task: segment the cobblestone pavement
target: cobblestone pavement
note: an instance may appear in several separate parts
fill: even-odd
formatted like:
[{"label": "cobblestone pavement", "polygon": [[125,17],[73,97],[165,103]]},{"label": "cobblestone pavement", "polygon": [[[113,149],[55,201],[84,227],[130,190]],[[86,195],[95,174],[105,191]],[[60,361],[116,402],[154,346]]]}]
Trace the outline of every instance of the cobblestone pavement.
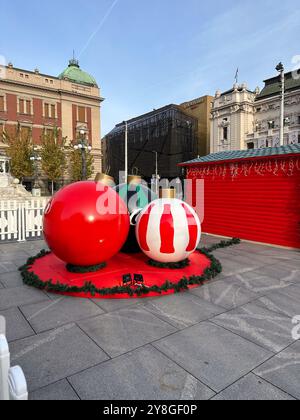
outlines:
[{"label": "cobblestone pavement", "polygon": [[[23,285],[17,268],[46,245],[42,241],[19,244],[0,244],[0,315],[4,315],[7,321],[7,333],[10,346],[13,365],[20,365],[24,370],[28,383],[31,399],[75,399],[146,399],[187,400],[214,399],[283,400],[300,399],[300,256],[299,252],[245,243],[213,253],[223,263],[223,273],[210,283],[192,291],[168,297],[137,300],[87,300],[50,295]],[[218,238],[204,237],[203,241],[205,245],[218,242]]]}]

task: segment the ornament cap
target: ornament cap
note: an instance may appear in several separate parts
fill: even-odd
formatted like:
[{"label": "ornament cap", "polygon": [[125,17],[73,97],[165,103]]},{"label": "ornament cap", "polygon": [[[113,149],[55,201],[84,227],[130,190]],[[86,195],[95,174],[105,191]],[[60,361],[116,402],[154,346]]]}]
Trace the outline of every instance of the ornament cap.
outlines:
[{"label": "ornament cap", "polygon": [[107,186],[115,186],[114,178],[106,174],[102,173],[97,173],[95,178],[95,182],[100,182]]},{"label": "ornament cap", "polygon": [[175,199],[176,197],[176,189],[174,188],[169,188],[167,189],[161,188],[159,192],[159,195],[160,199]]},{"label": "ornament cap", "polygon": [[137,175],[129,175],[127,179],[127,183],[130,184],[136,184],[138,185],[142,183],[142,177]]}]

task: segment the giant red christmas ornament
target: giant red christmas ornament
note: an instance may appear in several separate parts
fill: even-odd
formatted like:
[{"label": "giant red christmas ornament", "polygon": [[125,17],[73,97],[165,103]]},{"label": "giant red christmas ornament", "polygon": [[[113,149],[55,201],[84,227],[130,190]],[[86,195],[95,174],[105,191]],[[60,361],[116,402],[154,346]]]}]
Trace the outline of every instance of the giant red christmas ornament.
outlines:
[{"label": "giant red christmas ornament", "polygon": [[144,253],[150,258],[158,262],[165,263],[173,263],[180,262],[188,258],[190,254],[194,252],[198,245],[201,235],[201,225],[198,217],[194,210],[186,203],[177,199],[159,199],[148,205],[143,211],[139,217],[136,229],[137,240]]},{"label": "giant red christmas ornament", "polygon": [[99,184],[92,181],[85,181],[72,184],[59,191],[47,205],[44,216],[44,236],[49,247],[58,258],[70,264],[81,266],[90,266],[100,264],[108,260],[120,251],[126,240],[130,224],[129,216],[126,204],[112,188],[103,186],[99,192]]}]

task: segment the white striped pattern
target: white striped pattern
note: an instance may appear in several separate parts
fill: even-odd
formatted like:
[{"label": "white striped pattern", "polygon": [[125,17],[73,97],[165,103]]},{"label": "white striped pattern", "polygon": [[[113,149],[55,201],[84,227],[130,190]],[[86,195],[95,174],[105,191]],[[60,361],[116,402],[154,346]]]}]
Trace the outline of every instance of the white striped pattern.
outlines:
[{"label": "white striped pattern", "polygon": [[[136,229],[137,239],[141,247],[139,232],[140,221],[143,215],[146,214],[150,207],[153,206],[150,216],[148,226],[146,238],[150,252],[143,250],[144,253],[150,258],[158,262],[167,263],[179,262],[185,260],[195,249],[191,252],[186,252],[190,241],[189,228],[187,214],[182,204],[186,206],[194,217],[196,221],[198,229],[197,246],[200,241],[201,235],[201,226],[200,221],[196,213],[188,204],[176,199],[161,199],[155,201],[145,208],[139,217],[138,220]],[[160,231],[161,227],[161,222],[164,211],[166,205],[170,205],[173,219],[175,236],[174,239],[174,246],[175,252],[171,254],[163,254],[161,251],[162,240]]]}]

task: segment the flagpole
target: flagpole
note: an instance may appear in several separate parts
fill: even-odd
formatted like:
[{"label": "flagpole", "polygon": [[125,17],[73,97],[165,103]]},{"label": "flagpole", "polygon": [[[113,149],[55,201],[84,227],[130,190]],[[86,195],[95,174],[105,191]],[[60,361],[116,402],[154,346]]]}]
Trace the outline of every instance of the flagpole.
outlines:
[{"label": "flagpole", "polygon": [[239,69],[238,67],[237,69],[235,77],[235,81],[237,85],[238,83]]}]

